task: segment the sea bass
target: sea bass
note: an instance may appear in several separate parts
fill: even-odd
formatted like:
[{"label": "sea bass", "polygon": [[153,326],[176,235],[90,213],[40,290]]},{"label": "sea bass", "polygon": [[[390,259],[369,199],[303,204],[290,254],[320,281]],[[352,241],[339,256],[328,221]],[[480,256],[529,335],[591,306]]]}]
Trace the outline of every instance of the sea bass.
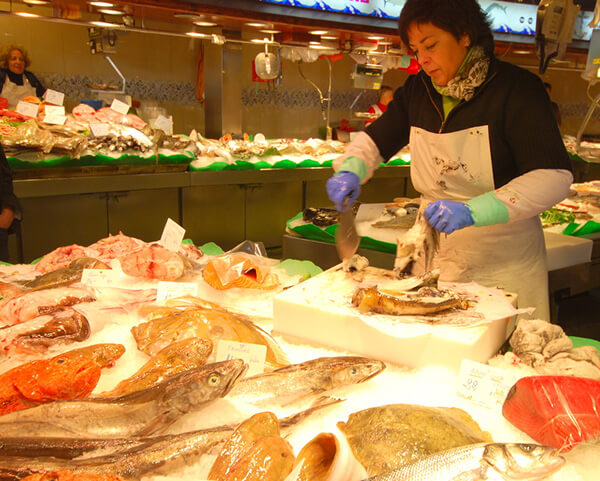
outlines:
[{"label": "sea bass", "polygon": [[434,454],[418,461],[406,464],[395,470],[371,478],[365,481],[481,481],[494,479],[528,481],[543,480],[562,467],[565,461],[554,448],[532,444],[491,443],[469,445]]},{"label": "sea bass", "polygon": [[347,423],[339,422],[338,427],[345,435],[356,458],[365,468],[368,474],[372,476],[396,469],[406,463],[412,462],[435,453],[465,445],[491,441],[491,437],[482,431],[474,420],[463,410],[456,408],[431,407],[403,404],[394,404],[366,409],[350,414]]},{"label": "sea bass", "polygon": [[149,388],[163,381],[167,378],[179,372],[204,365],[212,350],[212,343],[209,339],[189,338],[171,344],[160,351],[130,377],[120,382],[114,389],[101,393],[99,397],[115,397],[122,396]]},{"label": "sea bass", "polygon": [[28,292],[7,301],[0,306],[0,325],[9,326],[25,322],[44,314],[49,314],[64,307],[69,307],[79,303],[93,302],[97,299],[88,289],[69,287],[62,287],[60,288],[47,289],[40,292]]},{"label": "sea bass", "polygon": [[385,369],[385,364],[380,361],[362,357],[341,356],[319,358],[300,363],[287,366],[268,373],[260,374],[243,379],[235,385],[227,399],[238,399],[244,402],[264,407],[279,405],[286,405],[309,396],[315,396],[334,389],[364,382],[377,375]]},{"label": "sea bass", "polygon": [[117,359],[125,352],[125,348],[119,344],[99,344],[69,351],[49,359],[33,361],[14,368],[0,375],[0,415],[25,409],[55,400],[76,399],[87,397],[94,389],[100,377],[102,368],[112,367]]},{"label": "sea bass", "polygon": [[591,379],[566,376],[532,376],[519,379],[509,392],[504,402],[502,410],[503,416],[516,427],[531,436],[535,441],[566,451],[583,441],[600,438],[600,381]]},{"label": "sea bass", "polygon": [[59,401],[0,416],[0,432],[6,437],[24,436],[99,437],[147,436],[160,433],[184,414],[201,409],[214,400],[227,394],[235,382],[245,371],[247,366],[240,359],[236,359],[207,365],[176,374],[152,388],[117,398],[91,398],[75,401]]},{"label": "sea bass", "polygon": [[29,354],[44,351],[53,345],[85,341],[90,335],[91,329],[87,318],[72,308],[68,307],[46,315],[39,316],[29,321],[11,326],[0,328],[0,353],[5,355],[18,354]]},{"label": "sea bass", "polygon": [[82,257],[71,261],[68,266],[47,273],[37,277],[33,280],[25,283],[24,287],[31,291],[67,286],[81,280],[83,269],[110,269],[108,265],[96,259],[89,257]]},{"label": "sea bass", "polygon": [[133,327],[131,331],[135,339],[139,350],[151,356],[155,355],[160,350],[170,343],[191,337],[209,338],[215,345],[219,340],[229,340],[246,343],[265,345],[267,349],[266,364],[273,370],[289,364],[287,357],[273,339],[264,331],[243,317],[221,309],[210,309],[195,307],[172,313],[165,317],[153,319]]}]

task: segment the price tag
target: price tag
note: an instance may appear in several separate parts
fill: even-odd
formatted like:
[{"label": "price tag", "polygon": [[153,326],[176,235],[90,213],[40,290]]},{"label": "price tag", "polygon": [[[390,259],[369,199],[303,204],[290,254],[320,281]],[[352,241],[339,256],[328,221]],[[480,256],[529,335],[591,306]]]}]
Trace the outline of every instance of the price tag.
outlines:
[{"label": "price tag", "polygon": [[459,376],[459,383],[457,391],[458,395],[474,403],[489,408],[494,408],[503,404],[508,392],[518,379],[524,376],[520,373],[507,370],[479,363],[469,360],[462,360]]},{"label": "price tag", "polygon": [[159,281],[157,288],[157,301],[163,301],[167,299],[175,298],[189,295],[195,297],[198,293],[198,284],[194,283],[175,282]]},{"label": "price tag", "polygon": [[66,122],[66,118],[64,106],[60,106],[46,105],[45,108],[45,113],[44,122],[50,124],[62,125]]},{"label": "price tag", "polygon": [[118,278],[118,273],[110,269],[83,269],[82,274],[81,283],[94,287],[111,287],[117,282]]},{"label": "price tag", "polygon": [[90,123],[89,126],[90,126],[90,130],[93,136],[96,137],[101,137],[105,136],[109,134],[109,128],[108,124],[102,123]]},{"label": "price tag", "polygon": [[172,118],[169,118],[162,115],[160,115],[155,119],[154,124],[155,128],[158,129],[163,130],[166,134],[171,135],[173,134],[173,123]]},{"label": "price tag", "polygon": [[39,105],[37,104],[27,102],[19,101],[17,105],[16,111],[21,114],[26,116],[33,117],[37,117],[39,109]]},{"label": "price tag", "polygon": [[47,103],[53,104],[57,106],[62,106],[64,102],[64,93],[56,91],[48,88],[44,94],[44,98]]},{"label": "price tag", "polygon": [[248,370],[245,375],[248,377],[263,373],[266,356],[266,346],[255,344],[241,343],[233,341],[218,340],[215,358],[216,362],[233,359],[241,359],[248,364]]},{"label": "price tag", "polygon": [[172,219],[168,218],[159,242],[162,246],[174,252],[178,252],[180,248],[185,233],[185,229],[174,221]]},{"label": "price tag", "polygon": [[111,106],[112,109],[123,115],[127,114],[130,108],[128,104],[118,100],[119,99],[113,99]]},{"label": "price tag", "polygon": [[50,115],[55,116],[65,116],[65,110],[64,106],[45,105],[45,112],[46,116]]}]

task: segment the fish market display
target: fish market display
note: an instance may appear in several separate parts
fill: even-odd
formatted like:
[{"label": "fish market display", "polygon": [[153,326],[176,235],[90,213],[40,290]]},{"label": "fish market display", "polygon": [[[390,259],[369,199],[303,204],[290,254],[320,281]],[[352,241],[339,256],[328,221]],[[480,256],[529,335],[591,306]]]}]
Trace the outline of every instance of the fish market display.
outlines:
[{"label": "fish market display", "polygon": [[424,215],[424,210],[426,206],[423,204],[417,215],[414,226],[398,239],[394,270],[399,274],[411,273],[414,263],[421,259],[424,265],[424,272],[430,271],[433,264],[433,259],[435,254],[439,248],[439,232],[431,227]]},{"label": "fish market display", "polygon": [[277,418],[273,413],[267,412],[263,412],[254,415],[240,424],[233,433],[224,445],[211,468],[210,472],[207,479],[212,480],[221,480],[226,478],[230,473],[236,464],[250,449],[259,439],[269,436],[279,436],[279,422]]},{"label": "fish market display", "polygon": [[85,316],[69,307],[65,307],[48,314],[42,315],[25,322],[0,329],[0,351],[3,355],[42,352],[54,345],[85,341],[89,338],[91,331],[90,324]]},{"label": "fish market display", "polygon": [[65,307],[73,306],[80,303],[93,302],[96,298],[91,291],[83,288],[65,287],[47,289],[37,292],[28,292],[3,302],[0,306],[0,325],[6,326],[10,326],[28,321],[43,314],[50,314]]},{"label": "fish market display", "polygon": [[246,371],[246,365],[238,359],[208,365],[176,374],[154,387],[117,398],[92,398],[76,401],[59,401],[0,416],[0,430],[5,437],[24,436],[101,437],[145,436],[160,433],[184,414],[203,408],[212,401],[227,394],[235,381]]},{"label": "fish market display", "polygon": [[320,433],[303,447],[296,458],[296,466],[286,481],[360,481],[366,478],[367,474],[363,467],[354,458],[346,441],[338,439],[333,433]]},{"label": "fish market display", "polygon": [[23,479],[23,481],[122,481],[121,477],[109,474],[97,474],[83,473],[77,474],[70,471],[56,471],[47,473],[30,475]]},{"label": "fish market display", "polygon": [[268,268],[258,264],[258,258],[240,253],[233,253],[216,257],[207,263],[203,272],[203,278],[209,285],[217,289],[222,290],[236,287],[254,289],[271,289],[276,288],[279,284],[277,276],[269,272]]},{"label": "fish market display", "polygon": [[394,199],[393,203],[386,204],[384,209],[380,216],[372,223],[372,227],[384,228],[409,229],[413,227],[416,221],[418,212],[420,207],[420,201],[411,199],[400,199]]},{"label": "fish market display", "polygon": [[547,478],[562,467],[565,461],[554,448],[532,444],[491,443],[464,446],[431,455],[421,460],[405,464],[397,469],[372,477],[367,481],[480,481],[496,479],[503,480],[539,481]]},{"label": "fish market display", "polygon": [[33,280],[25,283],[24,287],[31,291],[67,286],[81,280],[83,269],[110,269],[108,265],[96,259],[89,257],[80,257],[70,262],[68,266],[47,273],[37,277]]},{"label": "fish market display", "polygon": [[186,265],[184,258],[177,253],[171,251],[157,244],[153,244],[147,246],[141,247],[124,255],[119,258],[123,272],[128,275],[135,277],[141,277],[166,281],[174,281],[182,277],[185,271]]},{"label": "fish market display", "polygon": [[164,317],[156,318],[133,327],[131,331],[136,341],[139,350],[151,356],[155,355],[160,350],[170,343],[191,337],[208,338],[215,344],[220,340],[228,340],[252,344],[259,344],[267,346],[266,365],[273,370],[289,364],[286,356],[276,343],[267,333],[251,322],[239,315],[235,315],[222,309],[195,307],[176,311]]},{"label": "fish market display", "polygon": [[510,390],[503,404],[502,413],[508,421],[540,443],[567,451],[580,442],[600,438],[600,412],[598,408],[600,400],[600,381],[590,379],[564,376],[533,376],[520,379]]},{"label": "fish market display", "polygon": [[229,399],[239,399],[252,404],[262,406],[288,405],[300,399],[305,399],[309,396],[315,396],[334,389],[367,381],[381,372],[385,369],[385,364],[377,360],[360,357],[341,356],[333,357],[317,358],[303,363],[290,365],[271,372],[257,375],[243,379],[235,385],[229,395]]},{"label": "fish market display", "polygon": [[489,435],[481,430],[477,424],[465,411],[455,408],[431,407],[402,404],[397,404],[366,409],[350,415],[347,422],[339,422],[338,427],[345,435],[357,460],[362,464],[370,476],[392,471],[404,464],[415,461],[437,452],[461,446],[490,441]]},{"label": "fish market display", "polygon": [[93,391],[100,377],[102,368],[112,367],[117,359],[122,356],[125,350],[123,346],[118,344],[98,344],[66,352],[50,359],[33,361],[14,368],[0,375],[0,415],[24,409],[57,400],[85,398]]},{"label": "fish market display", "polygon": [[172,343],[160,351],[130,377],[120,382],[114,389],[102,393],[100,397],[120,397],[135,392],[147,389],[163,381],[170,376],[185,370],[199,367],[205,364],[212,350],[212,343],[209,339],[191,338]]}]

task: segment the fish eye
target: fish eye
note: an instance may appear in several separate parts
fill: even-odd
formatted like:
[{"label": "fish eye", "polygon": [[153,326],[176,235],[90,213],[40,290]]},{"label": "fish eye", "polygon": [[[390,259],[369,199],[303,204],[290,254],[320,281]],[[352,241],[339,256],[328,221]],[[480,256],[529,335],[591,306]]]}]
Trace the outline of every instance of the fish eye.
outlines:
[{"label": "fish eye", "polygon": [[216,374],[212,374],[209,378],[208,380],[209,384],[214,386],[218,385],[220,380],[220,376]]},{"label": "fish eye", "polygon": [[351,371],[350,371],[352,375],[356,375],[358,373],[358,369],[355,367],[351,368]]},{"label": "fish eye", "polygon": [[532,444],[523,444],[521,447],[522,450],[529,453],[530,452],[534,451],[536,446]]},{"label": "fish eye", "polygon": [[57,359],[56,362],[57,364],[61,364],[65,362],[65,359]]}]

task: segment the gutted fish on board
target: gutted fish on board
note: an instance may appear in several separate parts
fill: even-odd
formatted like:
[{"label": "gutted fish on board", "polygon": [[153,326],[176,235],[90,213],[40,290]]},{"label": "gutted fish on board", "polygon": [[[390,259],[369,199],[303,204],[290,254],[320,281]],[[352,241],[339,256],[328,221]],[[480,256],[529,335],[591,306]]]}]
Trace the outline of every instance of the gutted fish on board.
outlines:
[{"label": "gutted fish on board", "polygon": [[0,415],[36,406],[56,400],[85,398],[92,392],[99,380],[102,368],[112,367],[117,359],[125,352],[125,348],[119,344],[98,344],[63,353],[50,359],[33,361],[16,367],[0,375]]},{"label": "gutted fish on board", "polygon": [[84,341],[89,338],[91,330],[87,318],[72,308],[67,307],[46,315],[39,316],[29,321],[11,326],[0,328],[0,353],[5,355],[18,354],[28,354],[44,351],[53,345]]},{"label": "gutted fish on board", "polygon": [[454,481],[463,480],[468,481],[503,480],[540,481],[547,478],[563,466],[565,459],[558,454],[556,449],[550,447],[532,444],[504,443],[492,443],[469,445],[437,453],[415,462],[408,463],[395,470],[375,476],[364,481]]},{"label": "gutted fish on board", "polygon": [[176,374],[154,387],[125,396],[114,398],[91,398],[74,401],[59,401],[0,416],[0,431],[4,437],[39,436],[82,437],[112,437],[145,436],[157,434],[163,431],[180,417],[189,412],[201,409],[214,400],[227,394],[235,382],[245,371],[247,366],[239,358],[208,365]]},{"label": "gutted fish on board", "polygon": [[370,476],[393,470],[407,463],[415,461],[437,452],[465,445],[492,441],[488,433],[483,432],[469,414],[459,408],[431,407],[403,404],[394,404],[361,410],[350,415],[347,422],[339,422],[338,427],[346,436],[355,457],[363,465]]},{"label": "gutted fish on board", "polygon": [[422,204],[421,208],[418,213],[414,226],[398,239],[394,270],[399,275],[411,273],[414,264],[418,259],[423,258],[425,268],[425,272],[430,271],[432,267],[435,254],[439,248],[439,232],[430,225],[425,217],[424,212],[425,204]]},{"label": "gutted fish on board", "polygon": [[119,383],[114,389],[101,393],[99,397],[118,397],[149,388],[165,380],[176,373],[201,366],[205,364],[212,350],[212,343],[209,339],[189,338],[171,344],[160,351],[145,364],[133,375]]}]

